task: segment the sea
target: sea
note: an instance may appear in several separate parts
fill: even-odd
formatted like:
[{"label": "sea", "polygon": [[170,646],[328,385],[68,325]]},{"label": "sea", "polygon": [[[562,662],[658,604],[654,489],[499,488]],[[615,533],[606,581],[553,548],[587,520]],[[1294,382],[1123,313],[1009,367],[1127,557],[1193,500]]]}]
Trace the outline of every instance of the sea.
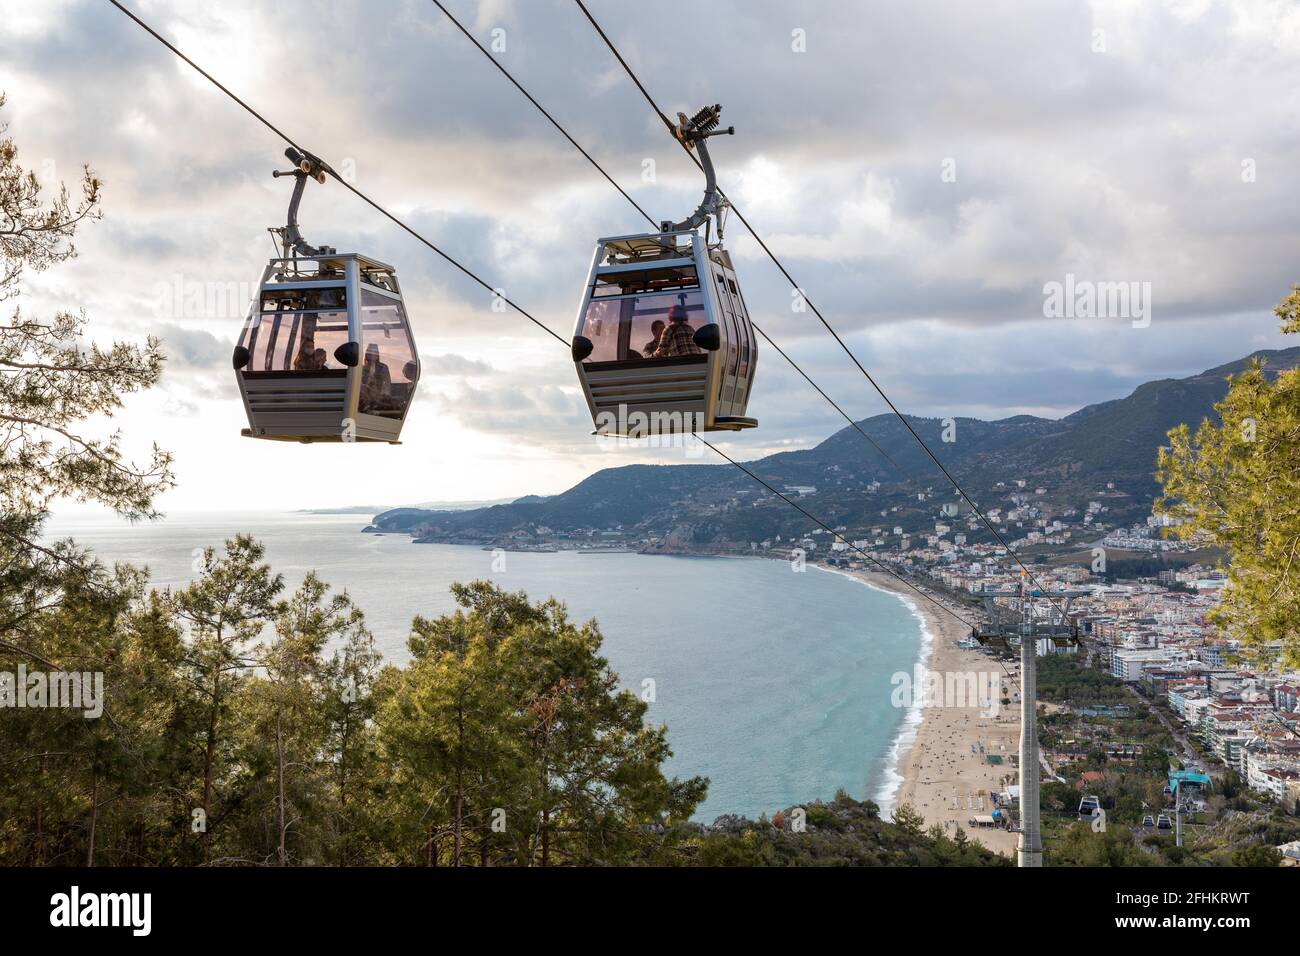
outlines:
[{"label": "sea", "polygon": [[406,535],[363,533],[369,514],[174,513],[158,521],[130,524],[112,516],[54,516],[46,531],[51,538],[71,537],[103,559],[147,566],[156,587],[185,585],[194,575],[195,555],[243,531],[264,542],[269,562],[291,589],[309,569],[360,605],[385,659],[400,664],[407,659],[406,641],[413,616],[437,616],[455,608],[449,585],[483,578],[539,601],[552,595],[566,604],[572,618],[597,621],[604,639],[603,652],[625,687],[649,702],[647,721],[667,725],[672,757],[665,768],[670,775],[709,777],[708,797],[694,816],[705,823],[723,814],[758,815],[845,791],[856,799],[871,798],[889,810],[900,779],[898,763],[915,733],[920,714],[891,705],[895,674],[910,673],[930,640],[920,616],[907,598],[867,585],[854,577],[810,565],[797,573],[787,561],[758,558],[514,552],[502,554],[467,546],[416,544]]}]

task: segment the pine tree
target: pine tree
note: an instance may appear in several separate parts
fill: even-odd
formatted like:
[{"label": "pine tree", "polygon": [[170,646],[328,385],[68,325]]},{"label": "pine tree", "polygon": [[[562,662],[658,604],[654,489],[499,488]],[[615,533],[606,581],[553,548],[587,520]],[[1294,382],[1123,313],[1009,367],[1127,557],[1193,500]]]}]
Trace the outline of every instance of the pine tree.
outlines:
[{"label": "pine tree", "polygon": [[[1215,406],[1220,422],[1203,421],[1193,434],[1185,423],[1169,432],[1170,448],[1160,450],[1157,475],[1163,492],[1156,505],[1157,512],[1182,520],[1172,532],[1185,539],[1201,535],[1228,553],[1228,579],[1221,604],[1212,612],[1212,619],[1250,650],[1262,652],[1274,642],[1281,647],[1283,666],[1300,666],[1300,512],[1294,505],[1300,498],[1300,370],[1290,369],[1271,376],[1258,360],[1245,372],[1231,378],[1227,395]],[[1300,285],[1275,310],[1285,333],[1300,333]]]},{"label": "pine tree", "polygon": [[435,620],[416,619],[408,645],[414,660],[400,673],[393,673],[377,716],[382,761],[391,765],[402,835],[409,845],[402,857],[413,862],[464,864],[473,861],[470,845],[477,844],[479,864],[497,860],[526,865],[627,861],[658,839],[658,825],[686,819],[703,798],[707,781],[665,779],[660,766],[670,756],[665,729],[644,726],[645,703],[618,685],[618,678],[598,652],[602,638],[594,624],[572,625],[563,606],[554,600],[531,604],[525,594],[503,592],[485,581],[452,586],[460,609]]},{"label": "pine tree", "polygon": [[336,647],[326,669],[323,696],[326,760],[333,769],[334,789],[328,830],[332,861],[342,866],[365,862],[368,848],[362,839],[372,805],[370,784],[376,772],[376,751],[373,725],[377,704],[375,687],[381,668],[381,657],[359,609],[352,607],[348,613]]},{"label": "pine tree", "polygon": [[[324,861],[326,854],[326,822],[334,801],[343,793],[328,765],[330,724],[328,711],[334,702],[331,663],[324,655],[328,645],[353,634],[364,621],[346,594],[329,595],[329,587],[313,573],[309,573],[295,593],[276,607],[273,639],[256,651],[259,675],[246,688],[250,717],[242,728],[252,749],[259,746],[271,755],[271,772],[260,783],[272,789],[274,858],[279,865]],[[344,751],[355,743],[347,740]]]},{"label": "pine tree", "polygon": [[201,811],[200,843],[203,857],[208,857],[214,824],[213,792],[219,777],[229,758],[224,723],[254,661],[246,655],[250,643],[257,639],[275,611],[276,599],[283,586],[282,575],[273,575],[264,560],[264,547],[249,536],[242,534],[226,542],[224,554],[219,557],[211,546],[202,551],[197,580],[170,596],[174,613],[188,628],[186,668],[206,713],[202,745],[202,770],[194,808]]},{"label": "pine tree", "polygon": [[[96,502],[130,517],[153,516],[155,496],[173,483],[169,455],[155,446],[150,461],[138,466],[122,458],[118,432],[99,437],[78,427],[92,416],[110,417],[121,408],[124,396],[156,385],[162,370],[162,352],[152,337],[142,346],[118,341],[105,348],[83,344],[88,326],[84,315],[62,312],[45,321],[26,317],[17,306],[0,330],[0,425],[5,453],[0,458],[0,514],[11,516],[0,531],[35,549],[35,523],[59,497]],[[76,256],[74,239],[79,226],[100,218],[101,183],[88,167],[83,172],[80,202],[72,203],[65,185],[46,203],[38,177],[18,164],[16,146],[11,138],[0,139],[0,301],[18,299],[24,270],[43,271]]]},{"label": "pine tree", "polygon": [[[60,312],[47,319],[26,316],[19,307],[24,273],[49,269],[75,257],[77,228],[100,218],[101,182],[84,168],[77,202],[62,185],[49,197],[36,176],[19,165],[17,146],[0,124],[0,297],[14,308],[0,329],[0,668],[11,672],[19,662],[48,671],[105,672],[107,688],[131,645],[119,626],[130,605],[141,600],[142,578],[128,569],[107,570],[71,542],[47,542],[41,536],[49,507],[61,498],[97,503],[132,519],[155,515],[154,498],[172,484],[169,456],[156,447],[141,466],[124,459],[116,431],[103,436],[90,422],[114,417],[125,395],[153,387],[162,371],[158,342],[94,344],[85,315]],[[117,811],[129,797],[139,798],[146,764],[140,754],[143,713],[151,709],[128,691],[107,702],[105,719],[89,722],[78,713],[34,709],[0,726],[0,780],[13,782],[0,797],[17,815],[0,814],[0,853],[27,862],[94,863],[105,822],[103,806]]]}]

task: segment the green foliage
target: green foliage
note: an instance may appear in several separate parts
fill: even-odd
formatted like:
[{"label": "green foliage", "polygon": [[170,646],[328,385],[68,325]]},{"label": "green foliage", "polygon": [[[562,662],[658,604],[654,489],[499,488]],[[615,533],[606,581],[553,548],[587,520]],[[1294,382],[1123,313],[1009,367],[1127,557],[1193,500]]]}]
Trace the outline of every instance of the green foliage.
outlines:
[{"label": "green foliage", "polygon": [[225,554],[219,558],[211,547],[203,551],[200,577],[170,598],[177,620],[188,629],[184,674],[200,696],[205,725],[202,748],[202,772],[195,795],[195,805],[209,829],[201,829],[202,858],[208,861],[212,823],[217,807],[213,804],[214,790],[235,758],[232,742],[223,730],[240,698],[252,661],[245,656],[249,644],[260,636],[263,626],[275,613],[274,601],[283,586],[281,576],[273,576],[264,560],[264,548],[247,536],[240,536],[227,543]]},{"label": "green foliage", "polygon": [[[133,681],[110,710],[116,727],[129,729],[142,693],[172,693],[161,656],[175,653],[174,635],[142,597],[142,576],[131,569],[106,569],[70,542],[47,542],[41,534],[49,504],[66,498],[102,504],[130,518],[153,515],[155,495],[171,485],[170,456],[155,447],[149,462],[138,466],[122,458],[117,434],[97,435],[86,423],[111,419],[127,394],[152,387],[160,376],[162,356],[152,339],[142,347],[119,342],[103,347],[88,341],[85,316],[62,312],[45,321],[24,316],[17,305],[0,328],[0,597],[0,660],[58,671],[63,665]],[[43,271],[74,257],[77,227],[99,218],[100,181],[86,168],[79,202],[72,202],[65,186],[47,198],[37,177],[19,164],[16,143],[0,137],[0,301],[17,301],[24,270]],[[110,798],[118,805],[130,804],[140,787],[138,752],[120,752],[107,745],[103,729],[77,716],[46,712],[12,731],[35,745],[0,754],[0,767],[18,767],[54,787],[72,787],[50,799],[53,810],[70,807],[83,784],[98,795],[103,772],[121,771],[123,789]],[[13,812],[36,814],[35,830],[13,830],[0,821],[0,841],[26,860],[71,862],[65,833],[51,832],[35,792],[13,793]],[[135,745],[143,751],[154,743],[142,738]],[[80,825],[93,831],[94,813]],[[133,671],[119,671],[128,660]]]},{"label": "green foliage", "polygon": [[[1010,858],[995,854],[970,840],[961,829],[950,838],[939,826],[925,830],[920,817],[911,808],[901,807],[894,811],[895,823],[881,822],[877,805],[870,801],[858,802],[841,793],[830,803],[815,803],[805,808],[807,830],[794,833],[788,824],[780,829],[765,820],[751,821],[726,817],[706,835],[685,848],[683,861],[705,866],[1012,866]],[[794,807],[782,812],[787,821],[792,818]]]},{"label": "green foliage", "polygon": [[[684,825],[706,792],[705,779],[666,779],[660,768],[669,755],[665,727],[647,727],[644,702],[623,689],[599,651],[602,638],[594,622],[577,626],[555,600],[535,604],[482,582],[453,586],[460,608],[448,616],[413,621],[408,665],[382,668],[360,611],[311,573],[287,599],[258,542],[241,536],[203,553],[194,583],[174,593],[147,592],[142,574],[87,565],[81,588],[65,587],[65,601],[35,611],[21,622],[27,659],[53,663],[53,654],[106,668],[106,720],[86,720],[81,712],[55,708],[6,711],[0,737],[0,863],[66,864],[96,860],[120,864],[303,865],[318,864],[533,865],[677,862],[695,832]],[[0,669],[13,670],[18,656],[0,647]]]},{"label": "green foliage", "polygon": [[[162,858],[159,833],[179,828],[179,815],[170,805],[175,788],[189,779],[188,754],[172,754],[173,731],[192,716],[179,666],[183,648],[180,632],[162,600],[146,591],[143,573],[129,568],[106,568],[70,542],[47,542],[41,534],[48,506],[62,497],[101,504],[131,518],[155,514],[154,497],[172,483],[169,455],[156,448],[147,464],[137,466],[122,457],[117,434],[99,435],[87,423],[112,418],[127,394],[151,387],[159,378],[162,358],[155,341],[139,346],[117,342],[103,348],[88,340],[85,316],[62,312],[47,320],[25,317],[17,306],[0,328],[0,630],[0,667],[12,673],[19,667],[103,675],[104,700],[101,718],[88,720],[80,710],[49,708],[5,712],[0,725],[0,858],[11,863],[67,865],[96,862],[97,840],[111,833],[98,859],[119,864]],[[79,202],[70,201],[66,186],[47,198],[38,179],[19,164],[16,144],[8,137],[0,140],[0,301],[17,301],[24,271],[43,271],[74,257],[77,227],[99,218],[100,181],[86,168]],[[114,831],[117,816],[138,821],[130,833]],[[166,754],[176,757],[163,774],[157,762]]]},{"label": "green foliage", "polygon": [[[0,530],[35,550],[35,533],[29,522],[44,514],[51,502],[61,497],[96,502],[133,517],[154,514],[153,497],[172,484],[170,456],[155,446],[150,461],[138,466],[123,459],[117,433],[100,438],[80,428],[89,418],[111,418],[122,406],[123,395],[152,387],[161,375],[162,357],[157,341],[150,338],[143,347],[118,341],[104,348],[86,341],[85,315],[62,312],[45,321],[25,317],[16,305],[8,321],[0,326],[0,424],[4,452],[0,459],[0,514],[7,516]],[[16,144],[8,137],[0,140],[0,301],[17,300],[24,270],[42,271],[76,256],[74,238],[79,225],[99,218],[101,184],[88,168],[83,173],[81,202],[71,203],[65,186],[47,203],[37,177],[18,164]]]},{"label": "green foliage", "polygon": [[1046,780],[1041,783],[1040,792],[1040,812],[1044,814],[1069,815],[1076,813],[1079,802],[1079,793],[1072,785]]},{"label": "green foliage", "polygon": [[599,654],[602,638],[594,622],[576,626],[556,600],[531,605],[524,594],[508,594],[483,581],[452,587],[461,609],[433,621],[417,618],[408,644],[414,661],[395,678],[375,722],[381,750],[393,766],[406,801],[415,803],[410,820],[424,829],[417,844],[425,855],[446,853],[453,863],[464,863],[471,842],[480,862],[497,861],[544,865],[560,862],[593,863],[634,855],[658,840],[656,833],[686,819],[705,794],[706,781],[666,779],[658,768],[670,756],[665,727],[649,728],[642,722],[647,706],[629,691],[617,689],[617,676]]},{"label": "green foliage", "polygon": [[[1300,586],[1294,569],[1300,552],[1300,513],[1293,505],[1300,493],[1300,370],[1288,369],[1271,378],[1259,361],[1230,380],[1228,394],[1214,406],[1220,422],[1204,420],[1194,433],[1184,424],[1169,432],[1169,448],[1160,452],[1158,475],[1164,493],[1157,503],[1158,511],[1184,520],[1174,531],[1184,538],[1202,534],[1227,552],[1229,559],[1228,581],[1221,604],[1213,612],[1213,620],[1248,647],[1260,652],[1275,641],[1281,645],[1284,666],[1300,666]],[[1284,332],[1299,332],[1300,285],[1276,308]]]},{"label": "green foliage", "polygon": [[924,825],[924,818],[915,808],[908,804],[903,804],[896,808],[893,814],[893,821],[900,831],[905,834],[914,836],[920,833]]},{"label": "green foliage", "polygon": [[1211,788],[1211,793],[1216,793],[1230,800],[1239,796],[1245,788],[1239,773],[1235,770],[1228,768]]},{"label": "green foliage", "polygon": [[1300,332],[1300,285],[1293,285],[1291,292],[1274,310],[1281,323],[1281,330],[1285,333],[1295,333]]},{"label": "green foliage", "polygon": [[1088,823],[1080,822],[1072,825],[1064,833],[1062,838],[1048,845],[1045,852],[1045,864],[1053,866],[1107,867],[1128,866],[1151,866],[1155,860],[1136,846],[1127,828],[1109,828],[1103,833],[1094,832]]},{"label": "green foliage", "polygon": [[1133,699],[1123,682],[1108,673],[1082,666],[1076,659],[1067,655],[1051,655],[1038,658],[1038,694],[1040,700],[1082,706],[1093,704],[1103,704],[1122,703],[1132,705]]},{"label": "green foliage", "polygon": [[1282,860],[1282,855],[1274,846],[1263,844],[1257,844],[1252,846],[1240,848],[1231,853],[1231,862],[1233,866],[1244,867],[1279,867]]}]

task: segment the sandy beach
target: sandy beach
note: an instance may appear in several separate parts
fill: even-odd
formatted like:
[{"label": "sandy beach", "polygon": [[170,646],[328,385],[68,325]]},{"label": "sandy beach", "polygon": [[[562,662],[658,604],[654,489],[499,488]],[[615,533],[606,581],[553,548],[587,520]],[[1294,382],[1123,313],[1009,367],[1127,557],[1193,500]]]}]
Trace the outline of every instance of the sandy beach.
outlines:
[{"label": "sandy beach", "polygon": [[[1000,853],[1014,856],[1017,834],[997,828],[976,828],[967,824],[972,817],[992,813],[990,794],[1017,782],[1017,770],[1011,763],[1019,748],[1019,702],[1014,696],[1011,704],[987,709],[977,706],[927,706],[921,709],[921,719],[910,747],[901,755],[897,770],[902,779],[890,807],[908,804],[922,814],[928,825],[939,824],[952,836],[960,825],[969,837]],[[883,572],[858,572],[852,576],[905,597],[923,618],[931,638],[926,668],[939,674],[996,672],[1015,696],[1019,683],[1012,683],[995,658],[979,650],[962,648],[957,643],[970,634],[967,628]],[[1018,678],[1018,666],[1007,661],[1007,668]],[[987,759],[1001,757],[1001,764]]]}]

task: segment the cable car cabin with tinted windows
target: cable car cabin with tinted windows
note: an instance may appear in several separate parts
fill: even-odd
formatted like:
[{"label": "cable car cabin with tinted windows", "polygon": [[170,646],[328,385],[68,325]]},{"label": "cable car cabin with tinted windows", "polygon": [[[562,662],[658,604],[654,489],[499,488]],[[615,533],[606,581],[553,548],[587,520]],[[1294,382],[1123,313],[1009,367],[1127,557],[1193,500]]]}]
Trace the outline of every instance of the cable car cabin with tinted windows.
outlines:
[{"label": "cable car cabin with tinted windows", "polygon": [[745,412],[756,359],[752,328],[728,254],[721,248],[709,249],[705,238],[692,230],[601,239],[597,244],[574,339],[574,357],[597,434],[641,435],[716,430],[736,430],[757,425]]},{"label": "cable car cabin with tinted windows", "polygon": [[[753,428],[758,423],[745,415],[758,355],[754,333],[729,255],[722,244],[723,215],[728,204],[718,191],[705,140],[733,129],[718,130],[720,106],[704,107],[688,120],[683,113],[673,131],[687,149],[697,153],[706,178],[705,196],[693,215],[680,223],[664,222],[658,232],[598,239],[578,316],[571,351],[597,434],[632,436]],[[716,227],[716,240],[708,239]]]},{"label": "cable car cabin with tinted windows", "polygon": [[267,266],[232,360],[249,422],[244,436],[287,441],[382,441],[396,443],[419,377],[419,364],[393,267],[362,255],[334,253],[274,259]]}]

